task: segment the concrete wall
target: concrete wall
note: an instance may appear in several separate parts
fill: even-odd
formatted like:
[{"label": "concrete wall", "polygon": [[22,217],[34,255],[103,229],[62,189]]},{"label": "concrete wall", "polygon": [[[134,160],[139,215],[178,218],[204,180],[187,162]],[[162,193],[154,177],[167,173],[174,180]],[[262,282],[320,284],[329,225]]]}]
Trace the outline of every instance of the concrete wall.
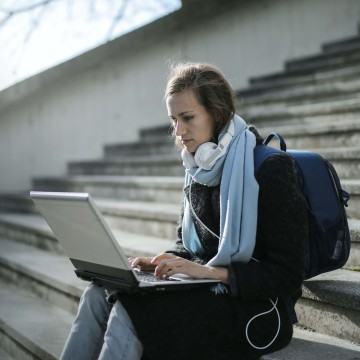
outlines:
[{"label": "concrete wall", "polygon": [[169,61],[185,60],[208,62],[218,65],[236,89],[247,86],[248,77],[282,70],[284,61],[293,58],[318,53],[323,43],[355,35],[358,30],[360,14],[360,0],[262,0],[252,1],[186,0],[182,9],[67,62],[24,81],[0,92],[0,192],[25,190],[30,188],[31,178],[35,176],[49,176],[65,174],[67,160],[101,158],[103,145],[109,143],[135,141],[139,127],[149,127],[167,122],[166,110],[162,99]]}]

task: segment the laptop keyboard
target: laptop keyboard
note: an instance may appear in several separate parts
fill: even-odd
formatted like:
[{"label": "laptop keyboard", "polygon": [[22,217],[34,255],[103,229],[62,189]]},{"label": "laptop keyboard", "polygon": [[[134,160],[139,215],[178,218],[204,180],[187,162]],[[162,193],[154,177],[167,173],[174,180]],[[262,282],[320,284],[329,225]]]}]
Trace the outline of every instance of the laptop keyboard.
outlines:
[{"label": "laptop keyboard", "polygon": [[181,281],[178,279],[169,278],[163,279],[157,278],[157,277],[153,275],[153,273],[139,270],[139,271],[136,272],[137,276],[138,279],[142,281],[149,282],[155,282],[172,281]]}]

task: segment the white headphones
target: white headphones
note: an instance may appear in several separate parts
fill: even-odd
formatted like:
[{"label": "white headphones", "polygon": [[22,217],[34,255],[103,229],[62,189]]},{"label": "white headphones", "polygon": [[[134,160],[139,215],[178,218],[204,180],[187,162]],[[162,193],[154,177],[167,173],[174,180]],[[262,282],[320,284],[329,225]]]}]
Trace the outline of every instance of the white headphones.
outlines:
[{"label": "white headphones", "polygon": [[184,149],[182,149],[181,155],[183,162],[184,167],[187,169],[194,167],[198,167],[205,170],[210,170],[214,165],[217,159],[218,159],[224,154],[234,135],[234,122],[232,119],[229,123],[226,133],[222,137],[218,144],[211,142],[207,142],[200,145],[197,149],[194,157],[191,153]]}]

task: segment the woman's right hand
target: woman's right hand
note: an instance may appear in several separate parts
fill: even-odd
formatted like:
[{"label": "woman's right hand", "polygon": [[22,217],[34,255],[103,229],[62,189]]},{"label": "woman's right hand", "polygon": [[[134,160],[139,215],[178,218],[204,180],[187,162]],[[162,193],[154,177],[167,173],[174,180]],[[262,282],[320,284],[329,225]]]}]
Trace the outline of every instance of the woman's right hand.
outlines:
[{"label": "woman's right hand", "polygon": [[157,265],[152,262],[153,258],[157,258],[161,255],[162,260],[163,259],[169,259],[177,257],[174,254],[162,253],[152,257],[138,257],[132,258],[134,257],[129,257],[128,259],[130,266],[134,268],[138,268],[142,271],[154,271]]}]

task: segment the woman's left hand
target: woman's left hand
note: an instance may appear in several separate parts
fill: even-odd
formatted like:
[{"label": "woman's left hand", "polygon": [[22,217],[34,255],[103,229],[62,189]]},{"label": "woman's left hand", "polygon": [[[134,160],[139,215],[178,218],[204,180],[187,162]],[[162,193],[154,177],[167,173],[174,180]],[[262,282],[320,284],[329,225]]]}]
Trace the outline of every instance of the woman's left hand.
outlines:
[{"label": "woman's left hand", "polygon": [[206,265],[202,265],[186,259],[182,258],[183,257],[166,258],[166,254],[162,254],[153,258],[151,262],[156,265],[155,271],[154,273],[156,277],[161,278],[165,278],[178,273],[184,274],[194,278],[199,278],[216,279],[228,284],[228,271],[226,268],[218,267],[214,267]]}]

